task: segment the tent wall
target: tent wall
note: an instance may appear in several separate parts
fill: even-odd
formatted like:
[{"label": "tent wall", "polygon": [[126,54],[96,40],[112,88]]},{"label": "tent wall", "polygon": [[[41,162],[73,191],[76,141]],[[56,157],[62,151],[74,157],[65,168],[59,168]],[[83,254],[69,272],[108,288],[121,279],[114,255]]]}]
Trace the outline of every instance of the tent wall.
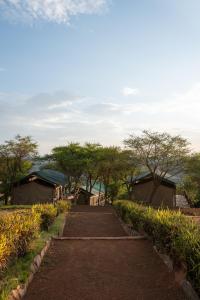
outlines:
[{"label": "tent wall", "polygon": [[55,197],[55,188],[52,186],[43,185],[33,181],[28,183],[17,186],[14,187],[13,192],[12,200],[12,204],[29,204],[44,203],[48,203],[53,202],[53,198]]},{"label": "tent wall", "polygon": [[153,189],[153,181],[148,181],[148,182],[136,184],[133,188],[132,199],[133,200],[140,202],[148,203],[152,205],[153,206],[158,207],[160,206],[172,208],[175,206],[175,202],[176,188],[172,186],[168,186],[161,184],[158,188],[157,192],[154,196],[152,203],[150,203],[150,196]]}]

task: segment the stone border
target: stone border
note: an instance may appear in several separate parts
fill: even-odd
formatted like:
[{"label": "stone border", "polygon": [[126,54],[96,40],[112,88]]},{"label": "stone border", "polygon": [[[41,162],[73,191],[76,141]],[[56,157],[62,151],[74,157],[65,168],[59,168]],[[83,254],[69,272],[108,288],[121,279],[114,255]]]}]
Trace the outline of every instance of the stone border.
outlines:
[{"label": "stone border", "polygon": [[27,291],[27,289],[29,285],[33,279],[34,275],[38,270],[40,266],[45,255],[49,248],[51,243],[51,239],[47,241],[46,244],[39,254],[36,256],[35,257],[30,267],[30,274],[25,284],[19,285],[18,285],[16,289],[12,290],[8,298],[10,300],[20,300],[23,298]]},{"label": "stone border", "polygon": [[64,215],[64,221],[61,228],[60,229],[58,235],[60,237],[62,237],[64,232],[64,229],[66,225],[67,219],[67,214],[70,212],[66,212]]},{"label": "stone border", "polygon": [[86,237],[88,236],[84,237],[75,237],[77,236],[73,237],[52,237],[53,240],[134,240],[145,239],[145,237],[143,236],[137,235],[139,236],[117,236],[111,237],[113,236],[107,237],[102,237],[104,236],[100,237],[101,236],[97,237]]},{"label": "stone border", "polygon": [[187,268],[185,264],[182,264],[180,268],[175,268],[173,262],[169,256],[158,251],[158,250],[155,245],[153,248],[158,255],[162,260],[168,268],[170,272],[174,272],[175,277],[175,281],[182,289],[187,299],[194,300],[198,300],[200,299],[196,292],[189,281],[186,279],[187,273]]},{"label": "stone border", "polygon": [[[158,250],[154,244],[153,248],[154,250],[168,268],[170,272],[174,272],[175,280],[175,281],[182,289],[184,293],[188,300],[198,300],[200,299],[196,292],[189,281],[186,278],[187,272],[187,268],[183,263],[181,267],[182,268],[176,269],[174,267],[173,262],[169,256],[158,251]],[[115,211],[115,213],[121,225],[126,233],[130,236],[137,237],[140,239],[147,239],[151,240],[151,239],[147,234],[142,232],[145,235],[140,235],[140,233],[136,231],[134,231],[132,226],[128,224],[125,223]]]},{"label": "stone border", "polygon": [[[53,237],[52,237],[47,241],[46,241],[45,245],[39,254],[34,257],[32,264],[31,262],[30,270],[30,274],[25,284],[18,285],[16,289],[12,290],[9,296],[8,295],[8,300],[21,300],[25,295],[27,291],[29,285],[33,279],[33,278],[35,274],[38,270],[41,264],[44,257],[50,246],[53,239]],[[61,237],[63,233],[66,222],[67,217],[66,219],[68,213],[65,213],[64,216],[64,221],[61,228],[58,233],[58,236]]]},{"label": "stone border", "polygon": [[114,213],[121,225],[125,232],[128,236],[139,237],[139,239],[148,239],[148,236],[143,232],[141,233],[133,229],[133,226],[124,222],[121,218],[117,213],[115,210],[115,213]]}]

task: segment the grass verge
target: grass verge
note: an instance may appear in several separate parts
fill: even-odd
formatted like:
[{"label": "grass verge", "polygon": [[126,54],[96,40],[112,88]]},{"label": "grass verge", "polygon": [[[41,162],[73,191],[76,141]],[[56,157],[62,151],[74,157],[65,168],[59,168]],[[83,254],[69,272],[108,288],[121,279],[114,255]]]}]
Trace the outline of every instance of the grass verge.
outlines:
[{"label": "grass verge", "polygon": [[0,210],[12,210],[25,209],[29,209],[33,206],[31,205],[0,205]]},{"label": "grass verge", "polygon": [[45,245],[46,241],[47,241],[53,236],[57,236],[64,222],[65,218],[65,213],[61,213],[56,219],[54,223],[50,226],[48,231],[42,231],[37,238],[32,241],[29,249],[26,255],[13,261],[11,265],[1,274],[0,283],[0,300],[7,300],[9,295],[11,291],[21,284],[25,283],[30,273],[30,267],[33,260],[36,255],[39,254]]}]

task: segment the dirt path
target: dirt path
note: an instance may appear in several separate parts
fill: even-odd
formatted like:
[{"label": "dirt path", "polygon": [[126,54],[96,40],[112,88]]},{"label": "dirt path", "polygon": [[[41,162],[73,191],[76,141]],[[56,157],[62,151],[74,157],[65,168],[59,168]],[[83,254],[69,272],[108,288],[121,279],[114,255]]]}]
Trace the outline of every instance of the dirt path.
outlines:
[{"label": "dirt path", "polygon": [[[185,299],[180,289],[175,285],[172,274],[168,272],[167,268],[154,251],[150,242],[145,240],[63,240],[54,240],[43,262],[39,271],[34,278],[28,289],[27,294],[24,299],[29,300],[130,300],[134,299],[139,300],[172,300]],[[84,206],[84,214],[79,207],[68,218],[64,233],[69,236],[85,236],[85,234],[92,236],[95,232],[97,236],[104,236],[107,232],[107,236],[126,236],[122,228],[112,209],[86,209]]]},{"label": "dirt path", "polygon": [[90,237],[106,237],[125,236],[126,234],[118,220],[115,215],[114,209],[109,207],[107,209],[103,207],[95,207],[87,208],[83,206],[83,208],[79,207],[75,208],[67,219],[67,220],[63,235],[66,236],[83,237],[81,236]]}]

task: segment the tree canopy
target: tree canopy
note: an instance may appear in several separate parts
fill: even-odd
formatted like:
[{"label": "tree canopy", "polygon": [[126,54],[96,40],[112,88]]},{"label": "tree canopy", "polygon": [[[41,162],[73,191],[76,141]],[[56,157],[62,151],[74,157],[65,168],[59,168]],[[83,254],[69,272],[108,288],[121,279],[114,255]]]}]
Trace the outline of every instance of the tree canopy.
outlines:
[{"label": "tree canopy", "polygon": [[0,145],[0,171],[1,191],[4,195],[6,204],[13,186],[13,183],[21,177],[27,174],[28,170],[30,169],[32,165],[30,160],[37,154],[37,143],[33,141],[30,136],[21,137],[19,134],[14,139],[6,141],[5,143]]},{"label": "tree canopy", "polygon": [[179,174],[183,169],[183,165],[186,158],[189,153],[189,145],[187,140],[178,135],[173,136],[168,133],[162,133],[145,130],[141,136],[130,135],[129,138],[124,140],[125,146],[132,150],[139,163],[144,166],[152,174],[154,186],[150,199],[151,202],[163,178]]}]

